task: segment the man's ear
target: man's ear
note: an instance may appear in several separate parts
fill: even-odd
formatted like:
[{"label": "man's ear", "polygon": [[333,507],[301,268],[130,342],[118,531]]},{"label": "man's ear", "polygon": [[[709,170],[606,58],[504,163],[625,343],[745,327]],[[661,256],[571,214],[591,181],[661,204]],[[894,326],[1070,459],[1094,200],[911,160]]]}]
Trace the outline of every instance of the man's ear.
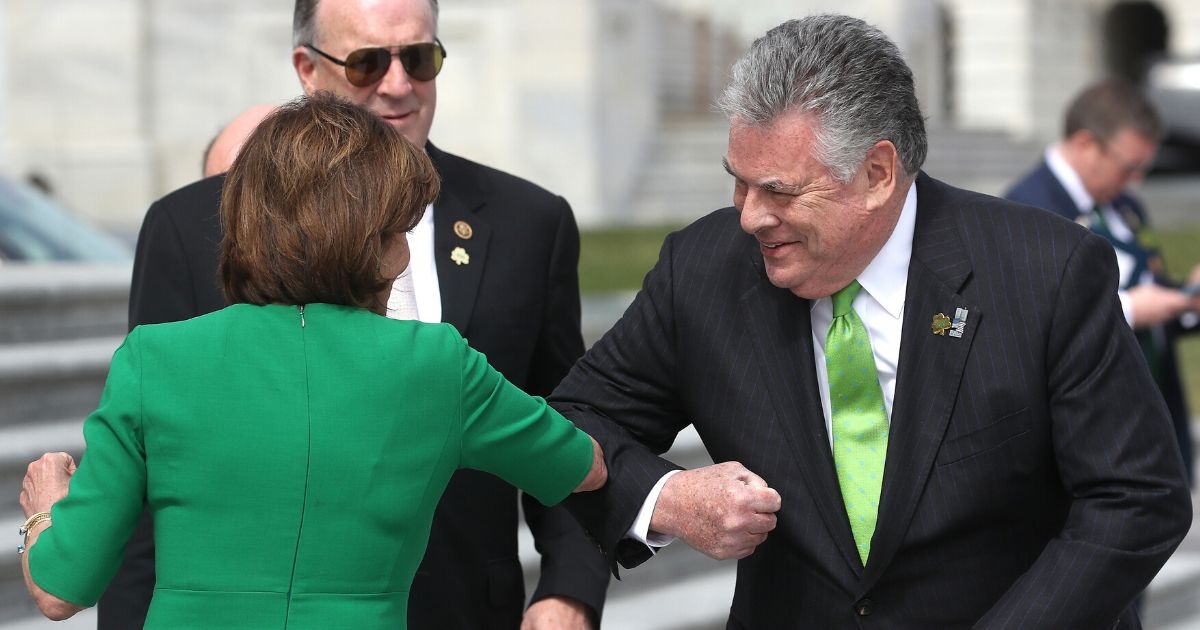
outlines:
[{"label": "man's ear", "polygon": [[298,46],[293,49],[292,58],[292,62],[303,90],[305,94],[313,94],[316,90],[314,79],[314,75],[316,71],[315,61],[307,49],[302,46]]},{"label": "man's ear", "polygon": [[863,162],[861,175],[864,179],[866,201],[869,208],[877,208],[887,204],[895,191],[902,173],[902,169],[896,148],[890,140],[881,140],[869,149]]},{"label": "man's ear", "polygon": [[1080,152],[1087,150],[1093,150],[1102,145],[1102,143],[1098,137],[1088,129],[1080,129],[1065,138],[1061,144],[1072,147],[1075,151]]}]

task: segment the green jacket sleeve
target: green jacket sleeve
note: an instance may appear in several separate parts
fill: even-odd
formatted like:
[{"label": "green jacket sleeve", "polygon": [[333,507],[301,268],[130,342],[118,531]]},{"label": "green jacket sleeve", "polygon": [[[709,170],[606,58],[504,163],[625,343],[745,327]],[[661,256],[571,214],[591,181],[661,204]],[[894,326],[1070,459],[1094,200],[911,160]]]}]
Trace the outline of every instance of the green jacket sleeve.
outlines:
[{"label": "green jacket sleeve", "polygon": [[52,525],[44,531],[29,551],[30,573],[42,590],[82,607],[94,605],[119,567],[125,545],[142,510],[145,495],[146,472],[141,413],[141,379],[137,343],[139,331],[135,329],[115,353],[98,407],[84,422],[86,449],[78,468],[71,480],[68,494],[51,509]]},{"label": "green jacket sleeve", "polygon": [[477,469],[494,474],[538,499],[543,505],[553,505],[567,497],[589,472],[592,460],[591,440],[585,434],[547,405],[542,398],[530,396],[509,382],[486,362],[485,357],[460,339],[462,362],[462,422],[461,467]]}]

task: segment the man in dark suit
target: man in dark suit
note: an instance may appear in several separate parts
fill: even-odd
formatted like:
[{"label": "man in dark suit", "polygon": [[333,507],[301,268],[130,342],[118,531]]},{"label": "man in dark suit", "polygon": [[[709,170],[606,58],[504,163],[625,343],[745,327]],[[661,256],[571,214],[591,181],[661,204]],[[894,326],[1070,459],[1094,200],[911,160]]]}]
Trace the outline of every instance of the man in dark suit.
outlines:
[{"label": "man in dark suit", "polygon": [[[530,394],[547,395],[583,351],[577,273],[579,237],[572,213],[565,200],[526,181],[439,150],[427,141],[436,101],[435,80],[443,54],[435,37],[437,5],[429,0],[303,0],[296,3],[294,65],[306,93],[327,90],[368,106],[417,144],[425,147],[443,180],[441,195],[426,212],[425,221],[409,237],[417,312],[422,320],[450,322],[510,380]],[[436,510],[428,550],[410,591],[410,629],[556,628],[581,629],[598,625],[608,579],[606,562],[566,510],[545,508],[533,499],[522,500],[526,517],[542,559],[542,573],[530,606],[525,610],[523,577],[517,550],[518,492],[491,475],[465,470],[453,478]],[[187,319],[225,306],[216,278],[216,259],[220,237],[217,209],[223,177],[214,177],[186,186],[151,205],[139,236],[130,305],[131,325]],[[148,523],[144,523],[128,548],[126,564],[100,604],[100,630],[142,627],[153,583],[153,555]],[[381,54],[363,47],[392,46]],[[370,75],[372,67],[385,70],[379,77]]]},{"label": "man in dark suit", "polygon": [[[1131,604],[1187,532],[1192,512],[1184,475],[1162,400],[1140,396],[1150,382],[1114,296],[1116,271],[1110,246],[1083,228],[1031,208],[950,187],[919,172],[927,144],[910,72],[895,45],[860,19],[816,15],[771,29],[737,64],[720,104],[731,120],[726,167],[734,179],[734,208],[721,209],[669,237],[635,301],[614,328],[584,355],[552,395],[552,403],[602,443],[610,470],[606,488],[573,498],[571,506],[613,561],[633,567],[674,537],[716,558],[740,558],[728,628],[1138,628]],[[693,424],[716,464],[686,471],[658,457],[686,425]]]},{"label": "man in dark suit", "polygon": [[[1127,190],[1129,185],[1140,180],[1153,159],[1161,134],[1161,122],[1152,104],[1136,87],[1121,80],[1107,79],[1087,87],[1076,96],[1066,111],[1063,140],[1046,150],[1043,160],[1013,185],[1005,198],[1040,207],[1087,226],[1110,242],[1117,257],[1119,271],[1118,294],[1127,323],[1134,328],[1155,381],[1164,398],[1171,415],[1189,479],[1194,474],[1190,418],[1175,352],[1175,339],[1181,333],[1197,330],[1196,302],[1167,279],[1165,265],[1148,232],[1148,217],[1141,202]],[[1200,266],[1191,272],[1192,281],[1200,281]]]}]

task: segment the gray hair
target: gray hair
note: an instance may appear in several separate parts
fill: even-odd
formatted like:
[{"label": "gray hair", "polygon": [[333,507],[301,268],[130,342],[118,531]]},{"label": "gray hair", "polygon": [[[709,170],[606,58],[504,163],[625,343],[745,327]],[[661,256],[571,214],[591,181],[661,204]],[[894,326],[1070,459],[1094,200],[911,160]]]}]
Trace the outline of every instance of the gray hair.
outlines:
[{"label": "gray hair", "polygon": [[841,183],[851,180],[871,147],[880,140],[892,141],[906,174],[914,177],[926,158],[927,146],[925,127],[915,93],[913,76],[896,45],[883,32],[859,19],[838,15],[817,15],[782,23],[757,40],[732,68],[731,81],[717,100],[717,106],[731,119],[755,125],[768,125],[785,113],[799,110],[817,115],[815,155]]},{"label": "gray hair", "polygon": [[[293,46],[301,46],[305,44],[316,44],[315,14],[318,0],[296,0],[294,7],[293,24]],[[431,8],[433,21],[433,31],[436,36],[439,10],[438,0],[428,0]]]}]

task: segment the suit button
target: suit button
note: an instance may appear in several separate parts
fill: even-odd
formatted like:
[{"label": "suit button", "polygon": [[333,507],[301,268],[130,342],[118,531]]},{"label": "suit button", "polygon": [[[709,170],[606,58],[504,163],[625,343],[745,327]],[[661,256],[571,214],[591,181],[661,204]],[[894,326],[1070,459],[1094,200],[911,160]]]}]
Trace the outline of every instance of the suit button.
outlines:
[{"label": "suit button", "polygon": [[865,598],[855,603],[854,607],[856,612],[860,616],[870,616],[873,612],[874,603],[870,598]]}]

